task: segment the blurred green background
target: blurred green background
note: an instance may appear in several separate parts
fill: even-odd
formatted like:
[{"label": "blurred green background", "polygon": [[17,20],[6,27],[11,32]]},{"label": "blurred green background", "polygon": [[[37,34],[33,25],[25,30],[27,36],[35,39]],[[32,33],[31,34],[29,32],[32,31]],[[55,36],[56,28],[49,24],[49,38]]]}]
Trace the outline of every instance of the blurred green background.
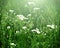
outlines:
[{"label": "blurred green background", "polygon": [[60,0],[0,0],[0,48],[60,48],[60,42],[59,44],[60,40],[60,21],[59,23],[60,19]]}]

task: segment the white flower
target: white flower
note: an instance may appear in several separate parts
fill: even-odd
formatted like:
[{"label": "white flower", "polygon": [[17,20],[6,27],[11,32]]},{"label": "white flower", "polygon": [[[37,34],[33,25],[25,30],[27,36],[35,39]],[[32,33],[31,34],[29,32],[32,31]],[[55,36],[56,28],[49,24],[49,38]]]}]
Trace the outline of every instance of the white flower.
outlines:
[{"label": "white flower", "polygon": [[9,10],[9,12],[13,13],[15,11],[13,10]]},{"label": "white flower", "polygon": [[46,34],[47,33],[43,34],[46,35]]},{"label": "white flower", "polygon": [[25,7],[29,6],[27,5],[26,3]]},{"label": "white flower", "polygon": [[40,32],[38,28],[36,28],[36,31],[39,35]]},{"label": "white flower", "polygon": [[19,33],[19,31],[16,31],[16,33]]},{"label": "white flower", "polygon": [[9,43],[11,44],[10,45],[15,46],[17,45],[13,43]]},{"label": "white flower", "polygon": [[10,26],[7,26],[7,29],[10,29]]},{"label": "white flower", "polygon": [[32,31],[32,32],[37,30],[34,29],[30,31]]},{"label": "white flower", "polygon": [[29,19],[27,18],[22,15],[16,15],[21,19],[19,20]]},{"label": "white flower", "polygon": [[54,29],[55,27],[55,25],[47,25],[47,27]]},{"label": "white flower", "polygon": [[29,18],[31,15],[32,14],[28,14]]},{"label": "white flower", "polygon": [[25,29],[28,27],[24,26],[21,28],[25,30]]},{"label": "white flower", "polygon": [[33,2],[28,2],[28,5],[35,5],[35,3]]},{"label": "white flower", "polygon": [[34,10],[39,10],[40,8],[35,7]]},{"label": "white flower", "polygon": [[40,32],[38,28],[37,28],[30,31],[35,32],[39,34],[40,34]]}]

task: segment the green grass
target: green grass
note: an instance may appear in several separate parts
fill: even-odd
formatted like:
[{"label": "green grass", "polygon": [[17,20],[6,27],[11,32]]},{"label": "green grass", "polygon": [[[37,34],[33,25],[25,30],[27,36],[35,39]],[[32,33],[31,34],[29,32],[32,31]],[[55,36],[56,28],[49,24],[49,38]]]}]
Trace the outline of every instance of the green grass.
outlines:
[{"label": "green grass", "polygon": [[[0,3],[1,5],[1,10],[2,8],[0,15],[1,13],[0,18],[1,16],[0,21],[0,45],[1,47],[0,48],[59,48],[60,47],[59,44],[59,40],[58,42],[59,36],[59,26],[60,28],[59,23],[59,16],[60,14],[59,13],[60,11],[58,11],[59,9],[57,5],[59,4],[56,5],[56,1],[55,3],[56,0],[55,1],[53,0],[49,1],[51,0],[44,0],[46,1],[42,0],[44,1],[40,0],[35,0],[37,1],[33,0],[9,0],[8,2],[8,0],[4,1],[1,2],[6,3],[4,4]],[[28,2],[32,2],[34,2],[29,5]],[[34,9],[35,7],[35,11]],[[6,2],[7,1],[7,4]],[[21,17],[22,16],[24,17]]]}]

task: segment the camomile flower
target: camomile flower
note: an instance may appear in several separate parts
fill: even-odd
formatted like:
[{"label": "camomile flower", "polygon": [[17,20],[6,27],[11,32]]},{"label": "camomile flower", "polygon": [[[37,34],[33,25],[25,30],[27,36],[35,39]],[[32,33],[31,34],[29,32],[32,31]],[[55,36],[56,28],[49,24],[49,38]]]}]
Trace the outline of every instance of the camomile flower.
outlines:
[{"label": "camomile flower", "polygon": [[40,34],[40,32],[38,28],[37,28],[30,31],[35,32],[39,34]]},{"label": "camomile flower", "polygon": [[28,7],[27,3],[25,6],[26,7]]},{"label": "camomile flower", "polygon": [[16,46],[16,44],[14,43],[10,43],[11,46]]},{"label": "camomile flower", "polygon": [[35,5],[35,3],[33,2],[28,2],[28,5]]},{"label": "camomile flower", "polygon": [[20,20],[29,19],[27,18],[22,15],[17,15]]},{"label": "camomile flower", "polygon": [[10,26],[7,26],[7,29],[10,29]]},{"label": "camomile flower", "polygon": [[26,15],[30,17],[32,15],[30,14]]},{"label": "camomile flower", "polygon": [[25,30],[25,29],[28,27],[24,26],[21,28]]},{"label": "camomile flower", "polygon": [[43,34],[46,35],[46,34],[47,33]]},{"label": "camomile flower", "polygon": [[9,12],[13,13],[15,11],[13,10],[9,10]]},{"label": "camomile flower", "polygon": [[19,33],[19,31],[16,31],[16,33]]},{"label": "camomile flower", "polygon": [[47,25],[47,27],[54,29],[55,27],[55,25]]},{"label": "camomile flower", "polygon": [[41,8],[35,7],[34,10],[39,10]]},{"label": "camomile flower", "polygon": [[36,7],[34,9],[33,7],[33,12],[35,12],[39,10],[41,8]]}]

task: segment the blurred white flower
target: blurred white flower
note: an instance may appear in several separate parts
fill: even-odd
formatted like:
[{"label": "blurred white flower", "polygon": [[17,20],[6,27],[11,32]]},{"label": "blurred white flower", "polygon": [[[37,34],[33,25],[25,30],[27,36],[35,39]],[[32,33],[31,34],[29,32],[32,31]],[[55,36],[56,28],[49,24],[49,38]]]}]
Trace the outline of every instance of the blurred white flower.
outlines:
[{"label": "blurred white flower", "polygon": [[28,27],[24,26],[21,28],[25,30],[25,29]]},{"label": "blurred white flower", "polygon": [[34,10],[39,10],[40,8],[35,7]]},{"label": "blurred white flower", "polygon": [[43,34],[46,35],[46,34],[47,33]]},{"label": "blurred white flower", "polygon": [[7,26],[7,29],[10,29],[10,26]]},{"label": "blurred white flower", "polygon": [[39,34],[40,34],[40,32],[38,28],[37,28],[30,31],[35,32]]},{"label": "blurred white flower", "polygon": [[16,33],[19,33],[19,31],[16,31]]},{"label": "blurred white flower", "polygon": [[25,7],[29,6],[27,5],[26,3]]},{"label": "blurred white flower", "polygon": [[9,10],[9,12],[13,13],[15,11],[13,10]]},{"label": "blurred white flower", "polygon": [[16,44],[12,43],[9,44],[12,46],[16,46]]},{"label": "blurred white flower", "polygon": [[39,35],[40,32],[38,28],[36,28],[36,31]]},{"label": "blurred white flower", "polygon": [[29,19],[27,18],[22,15],[16,15],[21,19],[19,20]]},{"label": "blurred white flower", "polygon": [[28,5],[35,5],[35,3],[33,2],[28,2]]},{"label": "blurred white flower", "polygon": [[30,31],[32,31],[32,32],[37,30],[34,29]]},{"label": "blurred white flower", "polygon": [[54,29],[55,27],[55,25],[47,25],[47,27]]},{"label": "blurred white flower", "polygon": [[31,15],[32,14],[28,14],[29,18]]}]

